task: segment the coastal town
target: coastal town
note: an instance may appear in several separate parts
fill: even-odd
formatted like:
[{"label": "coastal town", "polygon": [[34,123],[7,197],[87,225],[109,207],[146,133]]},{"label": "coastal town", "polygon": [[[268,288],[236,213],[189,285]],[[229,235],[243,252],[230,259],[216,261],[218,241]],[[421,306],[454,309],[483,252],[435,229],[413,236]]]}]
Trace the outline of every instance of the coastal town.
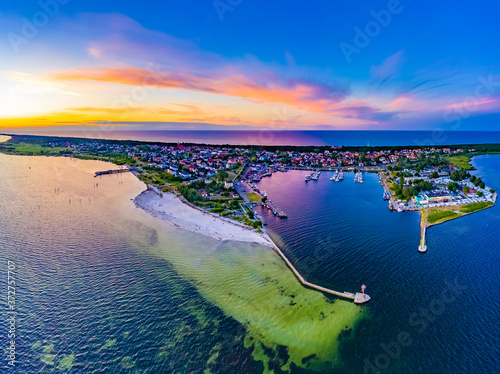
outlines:
[{"label": "coastal town", "polygon": [[[474,210],[492,205],[496,199],[495,190],[468,172],[471,167],[468,160],[479,151],[475,148],[459,147],[361,147],[357,149],[339,146],[319,147],[276,147],[226,146],[191,144],[166,144],[66,138],[62,140],[50,138],[36,149],[41,154],[109,161],[131,171],[151,188],[156,188],[160,193],[175,192],[186,202],[209,213],[233,220],[258,231],[262,230],[264,224],[252,208],[257,205],[267,208],[277,217],[287,218],[287,214],[273,203],[272,198],[258,188],[258,182],[274,174],[294,170],[308,170],[304,183],[316,181],[325,170],[335,173],[329,178],[333,183],[343,182],[347,172],[354,172],[353,183],[364,183],[363,173],[378,173],[383,190],[381,197],[388,202],[388,209],[398,212],[412,211],[424,208],[448,208],[473,204]],[[440,212],[438,220],[429,222],[451,219],[455,213],[451,211],[447,213]],[[26,152],[25,145],[21,137],[16,144]],[[14,145],[7,145],[14,154],[17,148],[14,140]]]}]

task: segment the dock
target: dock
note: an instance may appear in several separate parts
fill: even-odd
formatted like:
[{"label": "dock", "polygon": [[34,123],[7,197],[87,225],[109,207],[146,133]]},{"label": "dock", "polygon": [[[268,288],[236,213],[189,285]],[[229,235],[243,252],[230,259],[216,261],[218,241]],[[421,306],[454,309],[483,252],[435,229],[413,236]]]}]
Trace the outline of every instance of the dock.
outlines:
[{"label": "dock", "polygon": [[269,209],[274,215],[279,217],[280,218],[285,218],[289,217],[287,215],[284,211],[280,211],[276,205],[270,200],[268,200],[264,203],[262,203],[262,206]]},{"label": "dock", "polygon": [[133,170],[129,168],[126,168],[122,169],[116,169],[112,170],[100,171],[95,172],[95,177],[103,175],[114,174],[128,172],[132,171]]},{"label": "dock", "polygon": [[341,292],[333,290],[308,282],[295,268],[284,254],[275,243],[271,240],[274,249],[286,263],[295,275],[304,286],[324,292],[330,294],[340,297],[350,299],[354,301],[354,303],[359,304],[366,303],[371,299],[369,295],[361,293],[353,293],[345,291]]}]

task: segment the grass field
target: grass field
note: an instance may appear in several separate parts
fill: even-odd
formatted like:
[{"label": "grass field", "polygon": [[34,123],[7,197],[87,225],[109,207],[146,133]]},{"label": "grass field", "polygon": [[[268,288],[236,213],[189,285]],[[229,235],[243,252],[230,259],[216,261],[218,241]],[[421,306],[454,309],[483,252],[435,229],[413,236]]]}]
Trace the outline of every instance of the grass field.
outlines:
[{"label": "grass field", "polygon": [[46,155],[57,154],[61,151],[65,149],[61,147],[48,147],[38,144],[32,144],[19,142],[17,143],[8,143],[1,145],[6,149],[4,150],[14,154],[27,155]]},{"label": "grass field", "polygon": [[256,202],[261,201],[261,198],[255,193],[247,193],[246,196],[251,202]]},{"label": "grass field", "polygon": [[493,203],[491,202],[477,202],[479,203],[474,203],[463,206],[460,210],[461,213],[471,213],[484,209],[493,205]]},{"label": "grass field", "polygon": [[429,212],[428,216],[427,217],[427,221],[428,223],[433,224],[444,222],[452,219],[457,218],[461,215],[453,211],[435,211],[433,212]]},{"label": "grass field", "polygon": [[[473,213],[488,208],[494,204],[491,202],[480,202],[478,203],[474,203],[459,207],[443,207],[426,209],[427,213],[427,219],[426,221],[428,225],[433,225],[441,223]],[[425,218],[422,214],[422,220],[421,224],[423,224]]]},{"label": "grass field", "polygon": [[473,166],[469,163],[471,160],[471,156],[461,155],[459,156],[449,156],[447,159],[448,162],[454,166],[461,169],[469,170],[473,170]]}]

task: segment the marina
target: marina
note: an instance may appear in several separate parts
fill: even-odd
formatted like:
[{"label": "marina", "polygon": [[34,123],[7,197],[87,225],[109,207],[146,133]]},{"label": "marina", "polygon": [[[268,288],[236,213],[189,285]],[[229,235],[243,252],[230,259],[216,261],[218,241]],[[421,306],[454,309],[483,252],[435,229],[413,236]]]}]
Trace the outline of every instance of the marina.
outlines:
[{"label": "marina", "polygon": [[330,180],[336,182],[336,183],[341,181],[344,180],[344,173],[342,169],[338,170],[337,170],[334,175],[330,178]]},{"label": "marina", "polygon": [[306,182],[312,180],[318,180],[321,173],[321,171],[317,170],[315,170],[310,174],[305,177],[305,180]]}]

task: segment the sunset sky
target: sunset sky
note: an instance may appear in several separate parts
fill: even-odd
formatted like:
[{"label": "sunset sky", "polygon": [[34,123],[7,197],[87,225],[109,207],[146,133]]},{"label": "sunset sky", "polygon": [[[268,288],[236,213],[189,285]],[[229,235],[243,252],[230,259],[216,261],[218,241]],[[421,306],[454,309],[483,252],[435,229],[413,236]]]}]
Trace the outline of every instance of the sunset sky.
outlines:
[{"label": "sunset sky", "polygon": [[243,129],[280,127],[288,129],[455,130],[497,130],[500,117],[500,49],[498,45],[500,4],[492,1],[460,2],[452,1],[426,2],[419,0],[393,1],[285,1],[237,0],[133,1],[28,0],[20,2],[3,2],[0,6],[0,131],[16,130],[36,127],[70,129],[80,129],[85,126],[111,126],[129,130],[166,129]]}]

